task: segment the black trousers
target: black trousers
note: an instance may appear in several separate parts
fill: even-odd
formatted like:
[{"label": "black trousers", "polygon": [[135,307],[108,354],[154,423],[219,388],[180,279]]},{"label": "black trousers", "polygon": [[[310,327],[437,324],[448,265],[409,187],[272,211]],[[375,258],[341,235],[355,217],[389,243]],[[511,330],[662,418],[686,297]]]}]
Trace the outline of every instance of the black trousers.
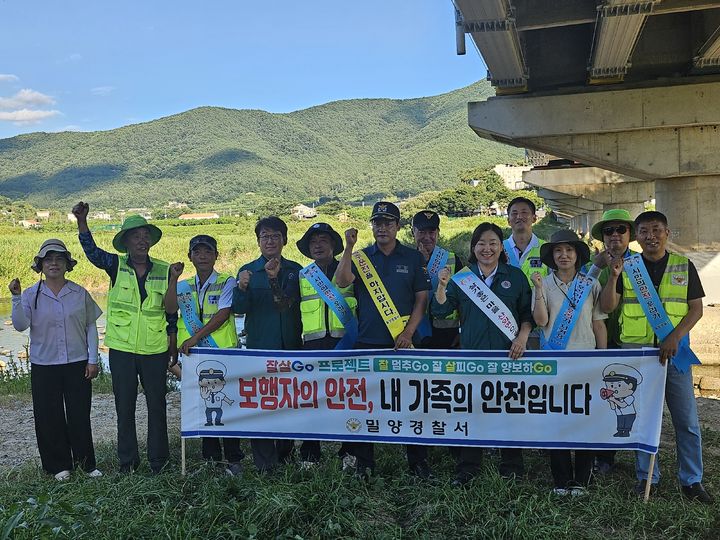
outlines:
[{"label": "black trousers", "polygon": [[37,364],[31,364],[31,388],[36,436],[43,469],[53,475],[65,470],[72,470],[75,463],[88,473],[96,469],[96,464],[90,419],[92,387],[91,382],[85,378],[86,360],[67,364],[46,366]]},{"label": "black trousers", "polygon": [[240,444],[240,439],[236,438],[227,438],[205,437],[202,440],[202,455],[204,459],[218,462],[222,461],[223,453],[224,448],[225,460],[229,463],[238,463],[244,458],[244,454],[241,449]]},{"label": "black trousers", "polygon": [[255,466],[262,472],[268,472],[275,468],[279,462],[285,462],[290,461],[294,447],[294,440],[278,439],[251,439],[251,449]]},{"label": "black trousers", "polygon": [[[349,454],[355,456],[357,460],[357,470],[362,471],[368,469],[375,471],[374,443],[361,442],[346,442],[341,446],[340,455]],[[418,464],[427,460],[428,456],[428,447],[423,445],[405,445],[408,465],[411,470]],[[354,347],[356,349],[370,349],[393,348],[395,343],[380,345],[357,342]]]},{"label": "black trousers", "polygon": [[150,355],[143,355],[110,349],[109,359],[117,417],[118,441],[118,456],[121,468],[128,467],[137,468],[140,462],[137,439],[135,414],[139,380],[144,390],[148,413],[147,456],[152,470],[159,470],[167,462],[169,455],[166,409],[166,374],[169,357],[167,352]]},{"label": "black trousers", "polygon": [[575,450],[575,459],[574,468],[571,454],[571,450],[550,450],[550,458],[551,470],[556,488],[566,488],[572,481],[586,487],[589,483],[594,457],[594,451],[590,450]]}]

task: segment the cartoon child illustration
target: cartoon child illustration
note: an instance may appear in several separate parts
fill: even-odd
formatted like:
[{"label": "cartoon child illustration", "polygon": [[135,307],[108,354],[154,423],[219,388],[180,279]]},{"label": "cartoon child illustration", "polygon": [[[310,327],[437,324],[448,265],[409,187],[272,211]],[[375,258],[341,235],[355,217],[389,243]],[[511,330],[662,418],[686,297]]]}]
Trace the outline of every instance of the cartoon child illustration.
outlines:
[{"label": "cartoon child illustration", "polygon": [[219,426],[225,425],[221,422],[223,412],[222,408],[224,403],[231,406],[234,401],[228,398],[222,391],[226,383],[224,376],[226,368],[222,363],[212,360],[207,360],[200,363],[196,368],[199,378],[200,393],[206,404],[206,421],[205,426],[213,426],[212,416],[214,411],[215,417],[214,425]]},{"label": "cartoon child illustration", "polygon": [[617,427],[617,432],[612,436],[617,437],[629,437],[636,416],[635,401],[634,393],[638,385],[642,383],[642,374],[632,366],[614,363],[605,367],[603,371],[603,377],[606,387],[601,389],[600,395],[602,399],[608,401],[610,408],[616,413]]}]

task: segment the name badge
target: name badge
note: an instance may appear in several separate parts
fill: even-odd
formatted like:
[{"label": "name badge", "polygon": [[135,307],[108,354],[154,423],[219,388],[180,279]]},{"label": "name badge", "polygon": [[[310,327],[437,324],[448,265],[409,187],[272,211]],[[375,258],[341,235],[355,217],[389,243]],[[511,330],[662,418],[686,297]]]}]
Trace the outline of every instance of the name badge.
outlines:
[{"label": "name badge", "polygon": [[532,257],[528,260],[530,260],[530,267],[533,268],[541,268],[543,263],[539,257]]},{"label": "name badge", "polygon": [[406,274],[409,273],[409,270],[407,265],[396,265],[396,273],[402,273]]},{"label": "name badge", "polygon": [[218,304],[219,300],[219,295],[212,295],[208,296],[208,303],[212,305],[214,305]]}]

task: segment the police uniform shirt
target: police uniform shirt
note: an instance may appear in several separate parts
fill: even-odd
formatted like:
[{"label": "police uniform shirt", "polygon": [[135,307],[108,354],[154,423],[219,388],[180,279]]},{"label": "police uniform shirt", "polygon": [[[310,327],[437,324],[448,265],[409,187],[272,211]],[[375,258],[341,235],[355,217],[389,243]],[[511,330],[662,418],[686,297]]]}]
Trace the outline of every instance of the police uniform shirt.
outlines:
[{"label": "police uniform shirt", "polygon": [[[409,316],[412,312],[415,302],[415,292],[431,290],[431,284],[423,256],[416,249],[412,249],[397,242],[394,250],[387,256],[374,244],[362,250],[371,262],[400,315]],[[388,345],[394,341],[375,305],[374,301],[361,278],[355,264],[352,264],[352,271],[355,276],[354,284],[357,301],[357,312],[359,324],[358,342],[376,345]]]}]

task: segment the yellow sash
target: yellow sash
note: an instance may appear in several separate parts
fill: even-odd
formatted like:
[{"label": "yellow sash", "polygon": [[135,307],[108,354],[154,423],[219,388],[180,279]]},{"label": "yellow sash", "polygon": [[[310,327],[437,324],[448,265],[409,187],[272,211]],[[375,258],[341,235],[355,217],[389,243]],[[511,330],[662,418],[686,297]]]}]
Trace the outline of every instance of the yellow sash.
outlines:
[{"label": "yellow sash", "polygon": [[361,250],[352,253],[352,259],[368,292],[369,292],[375,306],[394,341],[404,329],[409,317],[400,315],[386,289],[374,266]]}]

